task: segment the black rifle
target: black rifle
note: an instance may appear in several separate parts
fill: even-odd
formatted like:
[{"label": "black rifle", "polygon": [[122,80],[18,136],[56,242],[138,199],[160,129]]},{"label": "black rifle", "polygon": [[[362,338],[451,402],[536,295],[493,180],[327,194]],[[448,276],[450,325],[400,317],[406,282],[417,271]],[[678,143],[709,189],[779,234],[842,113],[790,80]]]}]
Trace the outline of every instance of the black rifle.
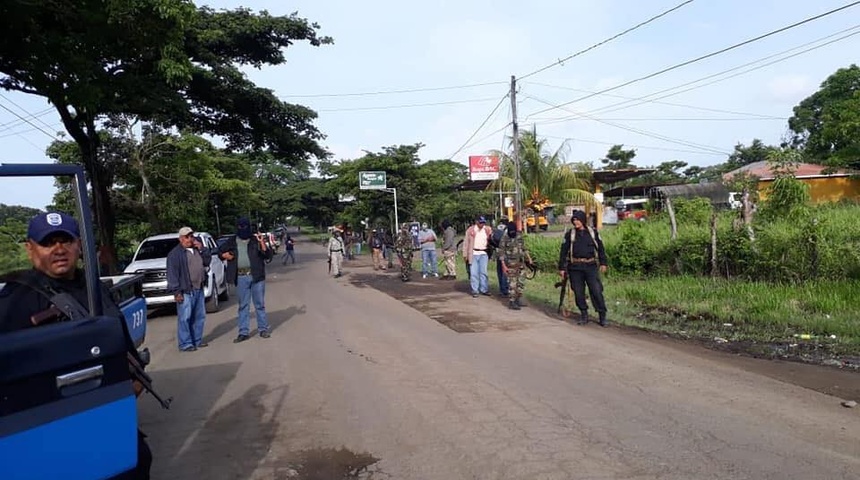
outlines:
[{"label": "black rifle", "polygon": [[[31,317],[31,322],[36,326],[46,323],[65,319],[72,320],[79,320],[89,317],[89,311],[69,293],[58,293],[48,286],[40,285],[32,278],[27,273],[11,279],[10,280],[28,287],[46,297],[52,305],[46,311],[35,314]],[[127,355],[131,379],[137,382],[160,403],[163,408],[168,409],[173,397],[165,400],[156,392],[152,384],[152,379],[144,370],[144,366],[149,363],[141,358],[140,354],[133,345],[125,319],[116,318],[121,324],[128,347]],[[148,357],[148,349],[144,355]]]},{"label": "black rifle", "polygon": [[562,313],[562,309],[567,289],[568,275],[564,275],[561,281],[555,283],[554,286],[556,288],[561,288],[558,306],[557,313]]}]

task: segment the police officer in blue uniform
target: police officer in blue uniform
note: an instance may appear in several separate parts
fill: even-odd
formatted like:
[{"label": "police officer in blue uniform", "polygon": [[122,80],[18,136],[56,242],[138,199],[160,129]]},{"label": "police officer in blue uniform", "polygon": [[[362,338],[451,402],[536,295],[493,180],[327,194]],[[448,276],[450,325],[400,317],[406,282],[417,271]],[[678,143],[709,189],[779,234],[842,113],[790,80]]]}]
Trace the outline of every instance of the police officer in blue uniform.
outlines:
[{"label": "police officer in blue uniform", "polygon": [[[40,314],[49,310],[53,306],[47,297],[28,285],[37,285],[44,290],[70,294],[82,305],[88,305],[86,280],[83,271],[76,266],[81,254],[80,234],[77,222],[73,217],[60,213],[51,212],[36,215],[29,223],[25,246],[29,259],[33,266],[31,270],[13,272],[4,276],[0,281],[6,284],[0,292],[0,333],[38,326]],[[136,470],[118,478],[133,479],[148,479],[152,456],[143,434],[139,430],[138,447],[138,464]],[[121,322],[123,317],[120,309],[112,300],[107,288],[102,286],[101,296],[104,316],[115,317]],[[142,390],[142,385],[135,383],[134,388],[138,396]]]}]

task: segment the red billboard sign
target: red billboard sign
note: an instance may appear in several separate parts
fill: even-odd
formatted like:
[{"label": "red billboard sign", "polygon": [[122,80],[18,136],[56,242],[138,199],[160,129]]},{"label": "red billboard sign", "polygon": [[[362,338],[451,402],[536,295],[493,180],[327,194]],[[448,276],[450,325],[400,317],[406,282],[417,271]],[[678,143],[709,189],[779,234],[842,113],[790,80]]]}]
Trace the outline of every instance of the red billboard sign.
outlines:
[{"label": "red billboard sign", "polygon": [[488,156],[469,156],[469,164],[470,178],[472,181],[481,180],[496,180],[499,178],[500,166],[500,160],[498,156]]}]

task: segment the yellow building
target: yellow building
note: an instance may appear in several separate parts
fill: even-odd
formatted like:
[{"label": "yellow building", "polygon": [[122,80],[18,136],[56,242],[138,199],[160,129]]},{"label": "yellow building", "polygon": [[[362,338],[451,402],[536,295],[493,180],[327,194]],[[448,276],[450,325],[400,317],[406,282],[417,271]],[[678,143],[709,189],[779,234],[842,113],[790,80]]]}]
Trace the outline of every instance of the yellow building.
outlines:
[{"label": "yellow building", "polygon": [[[803,163],[798,165],[794,173],[795,178],[810,186],[809,187],[810,198],[813,203],[835,202],[843,200],[849,200],[860,201],[860,173],[855,173],[842,169],[832,173],[822,173],[828,168],[821,165]],[[766,199],[770,187],[775,179],[775,174],[767,161],[753,163],[727,173],[723,177],[724,181],[729,181],[736,175],[741,173],[758,177],[758,191],[760,200]]]}]

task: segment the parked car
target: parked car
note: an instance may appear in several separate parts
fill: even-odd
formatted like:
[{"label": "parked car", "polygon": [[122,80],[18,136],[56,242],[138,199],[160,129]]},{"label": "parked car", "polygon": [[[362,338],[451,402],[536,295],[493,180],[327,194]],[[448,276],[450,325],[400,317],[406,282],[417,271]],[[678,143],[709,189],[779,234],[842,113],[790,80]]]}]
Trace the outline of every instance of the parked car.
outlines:
[{"label": "parked car", "polygon": [[[167,292],[167,284],[166,261],[168,254],[179,242],[176,233],[149,236],[139,245],[131,262],[125,269],[125,273],[135,273],[144,275],[142,290],[148,306],[156,306],[174,304],[174,297]],[[211,261],[204,287],[206,311],[210,313],[218,311],[220,307],[220,302],[228,300],[229,292],[226,276],[226,264],[218,257],[218,246],[212,236],[205,232],[195,232],[202,242],[204,247],[211,252]]]},{"label": "parked car", "polygon": [[631,219],[641,221],[646,221],[648,217],[648,212],[646,208],[648,203],[648,199],[642,198],[640,199],[621,199],[616,202],[615,207],[617,211],[617,216],[619,221]]}]

